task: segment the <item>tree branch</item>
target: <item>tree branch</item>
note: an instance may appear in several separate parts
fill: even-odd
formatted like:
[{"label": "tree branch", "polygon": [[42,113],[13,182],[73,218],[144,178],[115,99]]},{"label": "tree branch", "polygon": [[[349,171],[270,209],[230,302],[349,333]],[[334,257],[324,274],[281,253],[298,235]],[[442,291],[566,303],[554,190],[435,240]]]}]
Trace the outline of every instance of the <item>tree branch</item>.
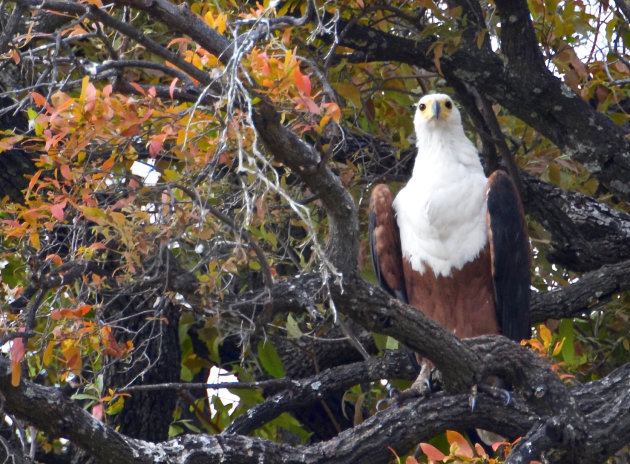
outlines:
[{"label": "tree branch", "polygon": [[613,209],[595,199],[574,191],[565,191],[522,172],[526,192],[525,209],[552,234],[552,251],[548,257],[550,261],[559,263],[570,269],[583,272],[599,268],[605,264],[619,263],[630,258],[630,215]]},{"label": "tree branch", "polygon": [[315,148],[305,142],[289,129],[280,123],[280,116],[266,97],[262,97],[260,102],[256,104],[252,115],[257,132],[271,154],[278,160],[296,172],[313,193],[318,195],[326,210],[329,219],[328,258],[343,275],[352,273],[356,270],[358,259],[359,227],[357,211],[352,198],[339,179],[324,163],[322,158]]},{"label": "tree branch", "polygon": [[384,378],[400,378],[413,379],[418,374],[410,361],[408,353],[400,351],[386,353],[382,358],[372,358],[362,362],[334,367],[310,378],[293,381],[291,387],[267,398],[264,402],[256,406],[234,420],[222,433],[227,434],[248,434],[255,429],[270,421],[282,413],[290,411],[295,408],[318,402],[336,393],[342,392],[353,385],[374,381]]},{"label": "tree branch", "polygon": [[549,292],[539,293],[532,293],[530,307],[532,324],[542,323],[551,318],[558,319],[562,318],[577,317],[588,313],[607,301],[616,294],[630,289],[630,260],[612,265],[606,265],[599,269],[583,274],[578,281],[569,285],[555,289]]}]

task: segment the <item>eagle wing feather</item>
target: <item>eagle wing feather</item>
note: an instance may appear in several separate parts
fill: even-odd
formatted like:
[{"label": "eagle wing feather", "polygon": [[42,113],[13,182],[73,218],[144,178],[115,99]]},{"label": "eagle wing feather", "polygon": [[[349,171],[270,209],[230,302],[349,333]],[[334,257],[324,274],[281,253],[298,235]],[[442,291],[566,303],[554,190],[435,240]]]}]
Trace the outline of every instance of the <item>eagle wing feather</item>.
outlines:
[{"label": "eagle wing feather", "polygon": [[489,177],[486,188],[488,236],[490,247],[496,311],[501,333],[511,339],[518,341],[529,338],[531,332],[529,310],[530,286],[530,256],[526,222],[518,193],[509,175],[502,171],[496,171]]},{"label": "eagle wing feather", "polygon": [[393,296],[406,303],[408,302],[405,287],[403,272],[400,236],[394,209],[392,205],[394,197],[390,189],[384,184],[378,184],[373,190],[370,197],[369,212],[369,232],[372,261],[377,278],[381,286]]}]

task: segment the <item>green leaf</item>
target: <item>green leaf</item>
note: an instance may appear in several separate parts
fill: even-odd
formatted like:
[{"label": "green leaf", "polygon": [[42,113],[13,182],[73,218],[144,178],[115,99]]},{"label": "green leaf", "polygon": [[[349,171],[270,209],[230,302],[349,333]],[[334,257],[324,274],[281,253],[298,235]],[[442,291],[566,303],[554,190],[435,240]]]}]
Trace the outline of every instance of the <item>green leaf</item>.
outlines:
[{"label": "green leaf", "polygon": [[395,339],[391,337],[388,336],[386,343],[385,348],[391,350],[397,350],[399,347],[399,342]]},{"label": "green leaf", "polygon": [[284,376],[285,372],[282,362],[273,345],[268,339],[265,343],[262,341],[258,343],[258,353],[260,361],[264,369],[274,378],[280,378]]},{"label": "green leaf", "polygon": [[2,269],[1,273],[2,281],[11,287],[15,287],[18,285],[23,284],[24,280],[24,276],[23,272],[25,268],[24,262],[18,259],[14,259],[11,257],[5,261],[6,263]]},{"label": "green leaf", "polygon": [[100,399],[96,395],[92,394],[80,393],[76,393],[71,396],[72,401],[73,400],[96,400]]},{"label": "green leaf", "polygon": [[565,339],[561,350],[561,354],[564,362],[565,362],[569,365],[575,365],[578,360],[575,353],[574,344],[574,329],[573,325],[572,320],[568,319],[563,319],[560,324],[559,329],[559,339]]},{"label": "green leaf", "polygon": [[108,408],[106,410],[106,414],[109,415],[114,415],[118,413],[123,409],[124,405],[124,397],[120,396],[117,400],[110,404]]},{"label": "green leaf", "polygon": [[176,425],[171,424],[169,427],[168,436],[170,438],[172,438],[183,433],[184,432],[183,428]]},{"label": "green leaf", "polygon": [[292,314],[288,314],[287,318],[286,327],[288,334],[289,338],[298,339],[296,338],[301,338],[302,334],[302,333],[297,322],[293,316]]}]

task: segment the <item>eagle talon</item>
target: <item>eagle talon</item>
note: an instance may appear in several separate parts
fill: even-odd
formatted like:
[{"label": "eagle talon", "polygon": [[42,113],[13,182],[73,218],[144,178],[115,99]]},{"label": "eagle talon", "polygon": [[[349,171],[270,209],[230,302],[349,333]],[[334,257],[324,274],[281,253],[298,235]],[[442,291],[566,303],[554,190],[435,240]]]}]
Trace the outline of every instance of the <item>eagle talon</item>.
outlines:
[{"label": "eagle talon", "polygon": [[510,404],[512,400],[512,394],[507,390],[498,386],[488,385],[479,386],[487,393],[496,398],[500,398],[504,399],[504,405],[506,406]]},{"label": "eagle talon", "polygon": [[391,400],[391,398],[385,398],[383,399],[382,399],[377,402],[375,407],[376,411],[380,411],[389,408]]},{"label": "eagle talon", "polygon": [[469,404],[471,408],[471,412],[474,412],[477,402],[477,398],[478,388],[476,384],[472,386],[471,391],[471,395],[469,399]]},{"label": "eagle talon", "polygon": [[397,403],[400,404],[409,398],[426,397],[432,392],[431,374],[431,370],[427,360],[423,359],[421,362],[421,370],[416,379],[410,387],[402,392],[398,393],[396,396]]}]

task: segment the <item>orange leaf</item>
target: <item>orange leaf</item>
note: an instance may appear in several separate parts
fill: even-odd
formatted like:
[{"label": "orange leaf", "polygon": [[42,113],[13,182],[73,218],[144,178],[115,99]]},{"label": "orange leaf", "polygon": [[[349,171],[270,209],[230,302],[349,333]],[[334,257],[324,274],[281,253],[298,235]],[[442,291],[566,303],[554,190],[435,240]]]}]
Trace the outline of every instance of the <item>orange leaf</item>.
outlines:
[{"label": "orange leaf", "polygon": [[92,305],[86,304],[82,304],[76,309],[72,312],[74,316],[79,317],[81,317],[88,313],[92,308]]},{"label": "orange leaf", "polygon": [[63,262],[60,256],[56,254],[50,254],[45,257],[46,260],[51,261],[56,265],[58,266],[62,264]]},{"label": "orange leaf", "polygon": [[163,141],[156,138],[153,138],[148,144],[149,153],[152,158],[154,158],[162,151],[163,147]]},{"label": "orange leaf", "polygon": [[68,308],[60,308],[54,310],[50,312],[49,317],[53,320],[60,320],[66,318],[74,319],[75,318],[73,312]]},{"label": "orange leaf", "polygon": [[341,116],[341,111],[337,103],[331,102],[327,103],[322,103],[322,107],[326,109],[326,114],[331,116],[336,123],[339,123]]},{"label": "orange leaf", "polygon": [[432,445],[428,443],[420,443],[420,447],[429,460],[434,461],[439,461],[445,458],[445,454],[438,449]]},{"label": "orange leaf", "polygon": [[440,59],[443,54],[444,49],[444,45],[445,44],[441,43],[436,45],[433,49],[434,59],[434,63],[439,74],[443,75],[441,68],[440,61]]},{"label": "orange leaf", "polygon": [[146,93],[144,89],[139,85],[133,82],[128,82],[132,87],[142,95],[146,95]]},{"label": "orange leaf", "polygon": [[103,166],[101,166],[104,171],[108,171],[113,167],[115,163],[116,155],[112,155],[101,165]]},{"label": "orange leaf", "polygon": [[28,198],[30,194],[30,193],[40,176],[42,172],[41,170],[38,170],[31,178],[29,182],[28,189],[26,194],[26,198]]},{"label": "orange leaf", "polygon": [[21,135],[12,135],[14,136],[7,137],[0,139],[0,152],[2,151],[6,151],[12,149],[15,144],[16,143],[20,141],[25,137]]},{"label": "orange leaf", "polygon": [[103,354],[115,357],[119,357],[123,355],[123,350],[118,343],[111,332],[111,328],[106,326],[101,329],[102,338],[103,343],[105,347]]},{"label": "orange leaf", "polygon": [[11,362],[11,382],[12,386],[16,387],[19,385],[21,376],[21,363],[17,363]]},{"label": "orange leaf", "polygon": [[33,99],[36,105],[41,106],[43,106],[42,107],[46,105],[46,98],[42,95],[37,92],[31,92],[31,96]]},{"label": "orange leaf", "polygon": [[[24,357],[26,351],[23,338],[20,337],[13,339],[11,346],[11,361],[15,363],[20,363]],[[24,328],[20,328],[18,332],[24,332]]]},{"label": "orange leaf", "polygon": [[302,74],[298,66],[296,68],[293,75],[294,81],[300,93],[306,96],[310,96],[312,88],[310,78],[306,75]]},{"label": "orange leaf", "polygon": [[483,458],[487,458],[488,457],[482,445],[478,443],[476,443],[475,446],[475,450],[478,456]]},{"label": "orange leaf", "polygon": [[462,435],[455,431],[447,430],[446,434],[448,442],[451,444],[452,449],[454,444],[457,448],[454,454],[459,457],[474,458],[474,453],[470,445],[466,439]]}]

